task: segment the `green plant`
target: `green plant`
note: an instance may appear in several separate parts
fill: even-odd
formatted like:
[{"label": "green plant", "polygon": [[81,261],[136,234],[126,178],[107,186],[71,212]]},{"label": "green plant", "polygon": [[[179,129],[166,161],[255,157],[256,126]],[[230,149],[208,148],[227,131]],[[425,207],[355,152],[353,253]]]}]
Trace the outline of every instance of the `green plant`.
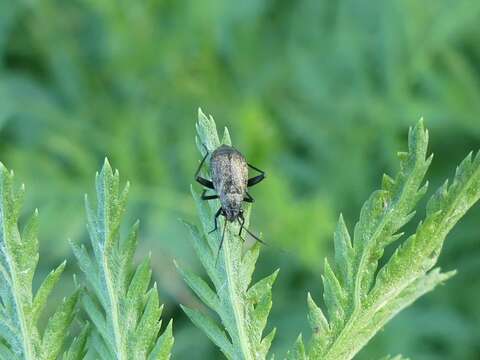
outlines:
[{"label": "green plant", "polygon": [[[0,162],[0,359],[7,360],[19,359],[30,360],[52,360],[57,359],[62,349],[75,314],[75,309],[79,294],[79,289],[62,301],[55,312],[49,319],[42,336],[36,325],[45,308],[49,295],[57,283],[65,267],[65,261],[47,276],[33,297],[32,290],[32,283],[39,257],[38,250],[37,228],[38,224],[38,211],[35,212],[28,223],[20,234],[17,223],[19,218],[24,194],[24,186],[15,188],[13,172],[9,172]],[[86,326],[81,336],[76,340],[63,359],[68,360],[78,359],[78,354],[83,353],[85,344],[83,340],[86,336]]]},{"label": "green plant", "polygon": [[[189,271],[177,266],[186,282],[203,302],[218,314],[223,324],[222,328],[213,320],[197,310],[182,306],[185,312],[195,325],[201,328],[220,349],[228,359],[265,359],[275,334],[275,328],[266,336],[262,337],[272,303],[271,298],[271,289],[277,275],[278,271],[250,286],[252,276],[259,253],[259,248],[257,244],[244,252],[243,246],[237,235],[239,230],[238,225],[230,223],[225,230],[225,238],[217,263],[216,258],[223,226],[217,232],[209,233],[211,229],[213,216],[219,205],[218,201],[211,202],[210,207],[200,199],[198,194],[192,189],[192,193],[199,212],[203,230],[203,236],[196,226],[186,223],[191,233],[194,248],[214,286],[215,291],[201,278]],[[202,144],[206,146],[209,152],[218,147],[220,143],[213,117],[207,118],[199,109],[199,118],[197,126],[197,145],[201,152],[205,151]],[[229,133],[226,129],[221,143],[231,145]],[[245,212],[246,227],[249,222],[249,207]]]},{"label": "green plant", "polygon": [[[280,354],[297,335],[306,304],[291,278],[300,278],[320,302],[321,283],[313,283],[323,269],[323,259],[329,252],[332,235],[340,210],[352,231],[360,207],[377,184],[381,169],[393,174],[398,162],[394,151],[404,148],[404,131],[420,112],[426,115],[436,157],[428,176],[432,185],[444,179],[466,153],[480,144],[480,55],[478,18],[480,2],[471,0],[423,2],[415,1],[245,1],[238,3],[191,1],[0,1],[0,135],[1,157],[28,186],[25,212],[40,206],[41,258],[36,274],[46,274],[69,256],[70,247],[64,238],[83,239],[85,226],[82,202],[76,199],[91,185],[91,174],[106,155],[133,184],[127,207],[141,218],[141,247],[151,249],[160,292],[169,292],[167,309],[176,307],[175,298],[187,303],[181,277],[171,275],[167,253],[190,264],[188,248],[181,238],[182,225],[175,218],[195,219],[194,203],[186,190],[199,153],[192,151],[192,110],[199,102],[213,109],[218,125],[227,124],[237,146],[249,155],[249,160],[269,168],[269,181],[255,192],[259,197],[252,215],[266,237],[294,255],[263,251],[256,272],[276,262],[282,271],[274,290],[275,309],[288,299],[288,312],[273,311],[268,320],[281,330],[271,348]],[[475,207],[450,236],[441,258],[443,268],[460,270],[454,280],[405,313],[382,333],[381,339],[362,351],[359,359],[375,359],[398,344],[411,356],[449,360],[480,358],[480,301],[478,227],[480,207]],[[212,350],[207,337],[195,335],[177,347],[179,359],[185,358],[189,347]],[[69,288],[73,266],[67,266],[56,288],[55,295]],[[186,315],[175,320],[178,337],[194,331]],[[45,312],[53,312],[56,301],[50,301]],[[409,334],[403,334],[403,323],[411,323]]]},{"label": "green plant", "polygon": [[[470,153],[458,167],[451,185],[446,181],[428,201],[425,219],[418,226],[415,233],[411,235],[401,244],[397,246],[394,253],[379,270],[378,263],[384,252],[385,247],[401,238],[403,234],[399,230],[413,218],[415,205],[427,190],[427,185],[422,183],[433,156],[427,157],[428,134],[421,121],[409,133],[409,153],[399,153],[400,171],[394,180],[385,174],[381,190],[375,191],[363,207],[354,231],[353,242],[341,215],[335,234],[335,268],[331,267],[326,259],[323,279],[324,297],[329,320],[309,296],[308,298],[309,318],[314,332],[308,351],[302,358],[333,360],[340,359],[350,359],[396,314],[439,284],[454,275],[454,271],[442,273],[439,268],[432,269],[436,263],[446,237],[455,224],[480,197],[480,153],[474,159]],[[296,347],[304,348],[300,337]]]},{"label": "green plant", "polygon": [[102,171],[96,176],[97,204],[97,212],[95,213],[86,197],[87,226],[94,255],[90,256],[83,245],[72,244],[73,250],[88,283],[88,290],[82,298],[83,306],[94,326],[92,339],[93,347],[100,358],[121,360],[134,359],[169,359],[173,341],[171,320],[162,336],[159,335],[162,321],[160,319],[162,308],[159,303],[156,285],[149,289],[151,279],[150,258],[145,259],[133,272],[132,262],[138,239],[138,221],[133,227],[128,237],[124,239],[120,238],[119,228],[124,211],[129,187],[129,182],[121,192],[118,170],[114,172],[106,159]]},{"label": "green plant", "polygon": [[[128,182],[122,192],[119,191],[119,173],[113,171],[106,160],[102,170],[97,176],[97,187],[98,209],[96,215],[86,198],[87,223],[94,255],[90,256],[83,245],[72,244],[73,250],[85,275],[88,288],[81,296],[85,310],[93,324],[93,333],[89,343],[90,325],[85,325],[78,337],[74,339],[70,347],[63,355],[63,360],[82,360],[89,352],[95,358],[123,360],[130,359],[169,359],[173,341],[171,321],[160,337],[159,333],[161,325],[160,317],[162,310],[155,285],[148,290],[151,277],[149,259],[145,259],[133,272],[132,260],[137,243],[138,222],[133,228],[128,237],[122,241],[118,232],[129,187]],[[62,349],[75,313],[76,305],[80,295],[79,289],[63,302],[47,323],[44,333],[41,338],[36,324],[47,302],[48,297],[65,267],[65,262],[47,276],[33,298],[32,293],[32,280],[38,260],[38,242],[36,237],[38,212],[36,211],[20,237],[17,225],[24,188],[15,189],[13,185],[13,175],[0,163],[0,300],[0,359],[52,360],[57,359]],[[88,350],[87,343],[92,345]]]},{"label": "green plant", "polygon": [[[314,334],[306,349],[300,334],[293,350],[288,353],[288,359],[318,359],[327,360],[350,359],[394,316],[417,299],[453,275],[454,271],[443,273],[435,266],[447,234],[466,212],[480,197],[480,154],[473,158],[471,154],[461,163],[450,186],[447,181],[429,200],[425,219],[418,226],[415,232],[396,248],[393,254],[379,270],[379,262],[387,246],[399,240],[404,235],[400,230],[414,217],[416,204],[426,192],[428,185],[423,180],[433,157],[427,157],[428,134],[421,120],[409,133],[409,147],[407,153],[399,153],[400,170],[395,179],[384,175],[381,189],[374,192],[362,208],[359,220],[354,229],[353,242],[341,215],[334,237],[335,251],[334,267],[326,258],[323,277],[324,297],[328,318],[308,294],[309,318]],[[219,267],[215,267],[214,259],[220,241],[218,233],[209,234],[213,214],[220,204],[214,202],[210,208],[201,201],[197,193],[192,190],[203,227],[203,235],[195,226],[188,224],[192,234],[194,248],[213,284],[216,292],[198,276],[179,268],[185,280],[201,300],[219,315],[223,325],[223,330],[212,320],[198,311],[184,307],[185,312],[197,326],[201,328],[229,359],[265,359],[275,331],[273,331],[262,340],[262,334],[271,305],[271,287],[278,272],[249,287],[259,249],[257,245],[244,253],[236,225],[228,225]],[[197,144],[202,143],[211,151],[220,144],[214,120],[200,112],[197,127]],[[226,130],[222,143],[231,144],[229,134]]]},{"label": "green plant", "polygon": [[[133,259],[138,239],[138,221],[126,238],[120,237],[120,225],[125,208],[129,183],[120,191],[120,176],[106,161],[96,178],[97,208],[95,212],[86,197],[87,226],[93,255],[82,245],[72,243],[73,251],[84,274],[86,290],[78,289],[65,299],[48,321],[41,336],[37,323],[49,296],[65,268],[64,262],[46,277],[34,296],[32,292],[32,282],[38,260],[37,210],[20,235],[18,224],[24,189],[14,187],[13,174],[0,164],[0,359],[54,360],[60,357],[66,360],[78,360],[95,358],[120,360],[135,359],[169,359],[173,343],[172,322],[160,333],[162,312],[155,284],[151,286],[150,258],[146,259],[135,269]],[[394,179],[384,174],[381,189],[374,192],[363,206],[352,238],[341,215],[334,236],[335,254],[333,266],[326,258],[323,275],[325,314],[308,294],[307,301],[313,334],[306,347],[300,334],[292,350],[287,353],[288,360],[348,360],[354,357],[386,323],[403,309],[453,275],[455,271],[443,273],[435,266],[447,235],[464,214],[480,199],[480,154],[467,156],[458,167],[451,185],[446,181],[427,202],[426,214],[413,233],[405,237],[401,229],[414,218],[417,203],[428,191],[424,179],[433,157],[427,156],[428,134],[421,120],[409,133],[408,152],[399,153],[400,171]],[[272,303],[272,287],[279,270],[252,285],[251,281],[260,249],[258,243],[248,248],[239,240],[237,223],[226,223],[224,243],[217,264],[216,258],[223,227],[218,232],[210,233],[214,213],[219,206],[218,202],[204,203],[192,187],[192,192],[202,224],[202,230],[188,223],[196,253],[210,278],[212,286],[198,276],[175,264],[185,281],[205,304],[218,314],[221,324],[196,309],[183,306],[185,313],[220,349],[228,359],[267,359],[275,329],[263,336]],[[199,111],[197,145],[203,156],[204,144],[210,152],[221,144],[232,144],[227,128],[220,142],[214,120]],[[68,349],[62,354],[79,298],[92,324],[85,324]],[[384,252],[387,246],[394,246],[393,254],[385,259]],[[251,208],[246,206],[245,217],[247,227]],[[403,360],[401,355],[394,357],[387,356],[382,360]]]}]

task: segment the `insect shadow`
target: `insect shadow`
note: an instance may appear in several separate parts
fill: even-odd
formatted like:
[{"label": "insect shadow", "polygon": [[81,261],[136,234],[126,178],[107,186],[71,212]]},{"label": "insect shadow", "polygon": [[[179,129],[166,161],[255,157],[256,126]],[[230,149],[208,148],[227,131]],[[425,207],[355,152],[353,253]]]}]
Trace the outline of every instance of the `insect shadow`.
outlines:
[{"label": "insect shadow", "polygon": [[[209,233],[215,232],[218,228],[218,219],[220,215],[224,216],[225,220],[221,239],[217,253],[215,264],[217,264],[219,254],[223,244],[227,222],[233,222],[237,221],[240,224],[239,237],[245,241],[241,235],[244,230],[257,241],[265,245],[267,244],[261,240],[244,226],[245,222],[244,213],[242,206],[243,202],[253,203],[255,200],[247,191],[247,189],[261,182],[266,176],[265,172],[248,163],[245,158],[238,150],[231,146],[225,145],[221,145],[211,153],[210,162],[210,167],[212,175],[212,180],[205,179],[199,175],[201,169],[209,155],[208,149],[204,146],[206,153],[199,165],[194,177],[197,182],[207,188],[202,193],[201,200],[207,200],[219,199],[221,205],[214,217],[214,228]],[[248,179],[248,167],[260,173],[258,175]],[[215,190],[217,194],[213,195],[206,195],[208,189]]]}]

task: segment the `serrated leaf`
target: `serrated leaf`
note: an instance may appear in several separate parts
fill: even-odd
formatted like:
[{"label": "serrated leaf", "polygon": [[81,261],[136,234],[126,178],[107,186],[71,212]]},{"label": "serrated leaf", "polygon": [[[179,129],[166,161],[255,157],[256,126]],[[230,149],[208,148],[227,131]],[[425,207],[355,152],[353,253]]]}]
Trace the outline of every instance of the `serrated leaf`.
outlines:
[{"label": "serrated leaf", "polygon": [[62,305],[50,319],[42,337],[37,326],[37,321],[45,309],[48,297],[58,280],[66,263],[61,264],[57,269],[48,275],[35,295],[32,292],[32,283],[39,257],[37,233],[38,223],[38,211],[35,212],[20,234],[17,224],[21,209],[24,193],[24,186],[17,188],[14,184],[13,172],[9,172],[0,162],[0,355],[3,359],[14,360],[46,360],[56,358],[64,343],[73,318],[77,295],[69,296],[68,306]]},{"label": "serrated leaf", "polygon": [[[156,286],[150,287],[151,273],[149,258],[145,259],[137,268],[133,267],[133,258],[138,240],[138,221],[133,227],[126,239],[121,239],[119,228],[126,206],[129,182],[120,190],[120,177],[118,171],[113,171],[107,159],[96,178],[97,206],[94,210],[87,197],[85,202],[87,217],[87,226],[93,251],[91,256],[83,246],[73,245],[74,253],[84,274],[88,287],[88,292],[83,298],[84,308],[92,323],[94,332],[91,342],[101,358],[120,360],[150,358],[154,352],[163,354],[166,348],[170,354],[171,345],[159,347],[155,346],[161,337],[159,331],[161,324],[160,316],[161,312]],[[171,334],[162,339],[168,339],[168,344],[173,343]]]},{"label": "serrated leaf", "polygon": [[[209,233],[213,226],[213,217],[218,208],[218,202],[204,203],[192,186],[192,193],[199,215],[203,234],[194,226],[187,224],[192,236],[192,242],[196,253],[213,284],[214,290],[197,276],[181,268],[179,270],[187,283],[203,302],[218,314],[222,325],[196,311],[187,308],[183,308],[195,324],[204,331],[222,350],[229,359],[266,360],[275,332],[273,331],[263,338],[263,333],[271,306],[271,288],[278,272],[276,272],[254,285],[250,285],[260,247],[256,245],[245,251],[242,240],[238,236],[239,224],[220,221],[219,232]],[[199,117],[196,126],[197,131],[196,144],[203,157],[206,153],[205,146],[209,152],[214,151],[220,143],[213,118],[205,116],[199,109]],[[224,242],[217,261],[217,254],[224,226],[226,226]],[[250,206],[244,206],[245,226],[249,224]],[[231,144],[230,134],[226,128],[221,143]],[[207,171],[204,176],[209,176]]]},{"label": "serrated leaf", "polygon": [[449,188],[446,182],[432,197],[427,206],[427,217],[417,229],[416,234],[412,235],[394,254],[389,261],[380,271],[377,278],[377,284],[372,293],[372,302],[382,302],[384,298],[399,292],[417,278],[425,273],[435,265],[442,246],[447,235],[453,227],[473,204],[480,200],[480,158],[479,154],[474,161],[470,154],[461,164],[462,171],[457,170],[457,175]]},{"label": "serrated leaf", "polygon": [[372,324],[378,330],[390,319],[403,309],[408,306],[421,296],[433,290],[438,285],[443,283],[451,277],[455,275],[457,271],[452,271],[445,273],[441,273],[439,268],[437,268],[418,278],[388,302],[376,308],[374,313],[375,315],[371,318]]},{"label": "serrated leaf", "polygon": [[335,235],[335,269],[326,260],[324,275],[324,296],[329,316],[328,321],[309,295],[309,317],[314,333],[308,349],[308,356],[313,359],[331,360],[350,359],[398,312],[451,276],[452,272],[443,274],[438,270],[430,271],[436,262],[447,234],[470,207],[480,199],[480,154],[473,159],[470,154],[458,167],[451,186],[447,182],[434,194],[428,203],[426,217],[417,228],[416,232],[397,248],[384,266],[378,271],[378,264],[386,246],[393,243],[404,234],[398,231],[412,219],[415,213],[414,208],[427,189],[427,183],[421,184],[433,157],[427,157],[428,134],[421,120],[414,129],[410,129],[408,152],[399,153],[400,171],[394,179],[384,175],[381,189],[374,192],[362,208],[359,220],[355,227],[353,243],[341,217]]}]

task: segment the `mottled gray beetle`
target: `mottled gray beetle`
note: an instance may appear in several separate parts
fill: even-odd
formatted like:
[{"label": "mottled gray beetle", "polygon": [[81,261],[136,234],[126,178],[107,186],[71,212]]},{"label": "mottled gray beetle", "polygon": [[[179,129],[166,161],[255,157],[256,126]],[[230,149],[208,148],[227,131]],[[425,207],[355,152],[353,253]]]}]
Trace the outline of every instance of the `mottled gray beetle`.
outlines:
[{"label": "mottled gray beetle", "polygon": [[[247,192],[247,188],[259,183],[266,177],[265,172],[248,163],[243,155],[237,150],[231,146],[226,145],[222,145],[212,152],[210,159],[210,167],[212,174],[212,180],[208,180],[200,176],[199,173],[209,154],[206,148],[206,153],[201,162],[195,174],[195,180],[207,188],[217,191],[217,195],[206,195],[207,189],[204,190],[201,196],[201,200],[208,200],[219,199],[221,206],[215,214],[213,232],[218,229],[218,217],[222,214],[225,218],[225,223],[220,244],[218,249],[217,258],[223,243],[226,225],[227,221],[231,222],[238,221],[240,225],[239,237],[244,229],[254,238],[259,242],[265,243],[243,226],[245,222],[242,206],[242,202],[254,203],[253,197]],[[261,174],[251,178],[248,178],[248,166]]]}]

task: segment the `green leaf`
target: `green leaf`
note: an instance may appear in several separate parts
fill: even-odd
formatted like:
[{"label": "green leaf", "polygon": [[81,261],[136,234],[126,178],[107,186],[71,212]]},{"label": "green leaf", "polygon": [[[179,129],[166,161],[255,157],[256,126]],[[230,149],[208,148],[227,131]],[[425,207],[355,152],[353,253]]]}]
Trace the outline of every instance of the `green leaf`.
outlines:
[{"label": "green leaf", "polygon": [[79,335],[75,337],[68,351],[64,353],[63,360],[83,360],[87,353],[87,344],[89,336],[91,329],[90,325],[87,322],[83,327]]},{"label": "green leaf", "polygon": [[353,285],[348,281],[351,281],[352,277],[353,250],[350,236],[342,215],[340,215],[336,230],[334,234],[335,256],[335,262],[338,269],[340,278],[339,279],[344,287],[350,287]]},{"label": "green leaf", "polygon": [[136,269],[133,264],[133,257],[138,240],[138,221],[133,227],[128,237],[121,239],[119,227],[125,210],[129,183],[120,191],[120,179],[118,171],[113,171],[106,159],[102,169],[96,177],[97,207],[95,211],[86,197],[87,226],[89,233],[93,254],[89,254],[85,247],[72,244],[74,253],[85,276],[88,288],[83,297],[83,306],[93,325],[92,345],[102,359],[123,360],[137,358],[168,358],[173,344],[171,325],[163,335],[160,334],[161,321],[160,317],[162,309],[159,302],[156,286],[150,287],[151,276],[150,259],[146,258]]},{"label": "green leaf", "polygon": [[23,186],[19,189],[14,185],[13,172],[9,172],[0,162],[0,358],[5,359],[48,360],[57,358],[63,346],[73,319],[78,296],[78,290],[60,305],[57,311],[49,319],[42,337],[36,324],[45,309],[48,297],[58,281],[65,267],[65,262],[47,276],[35,295],[32,292],[32,283],[38,260],[38,242],[37,238],[38,218],[38,211],[35,212],[24,228],[21,234],[18,228],[18,220],[20,213],[24,190]]},{"label": "green leaf", "polygon": [[42,347],[43,359],[48,359],[55,360],[60,352],[61,352],[63,340],[68,329],[73,320],[75,307],[79,296],[79,290],[64,300],[60,306],[48,321],[42,341]]},{"label": "green leaf", "polygon": [[41,285],[36,294],[33,302],[32,311],[32,321],[37,322],[41,314],[41,312],[44,308],[46,304],[48,297],[60,278],[60,277],[64,270],[66,265],[66,261],[65,261],[47,276]]},{"label": "green leaf", "polygon": [[382,268],[378,269],[378,264],[386,247],[402,237],[401,228],[412,219],[416,205],[428,188],[423,179],[433,157],[427,157],[428,134],[421,120],[414,129],[410,129],[408,152],[399,154],[400,162],[400,171],[394,179],[385,175],[382,182],[382,188],[374,192],[361,209],[360,217],[354,229],[353,242],[341,215],[334,237],[335,251],[335,268],[326,261],[323,278],[324,296],[329,320],[308,295],[309,319],[314,332],[308,348],[308,358],[328,360],[350,359],[396,314],[417,299],[451,277],[455,272],[441,273],[439,269],[430,270],[436,263],[447,234],[470,207],[480,199],[480,154],[473,158],[471,153],[458,167],[451,187],[447,182],[428,200],[426,218],[417,228],[416,232],[408,237],[395,251]]},{"label": "green leaf", "polygon": [[194,324],[198,327],[202,329],[214,344],[216,344],[228,359],[232,359],[234,356],[234,351],[233,347],[231,343],[228,339],[225,333],[212,319],[198,311],[185,306],[181,306],[183,310]]},{"label": "green leaf", "polygon": [[220,307],[220,302],[216,294],[212,290],[208,284],[199,277],[190,271],[184,270],[175,262],[174,263],[178,270],[184,279],[189,286],[202,301],[214,311]]},{"label": "green leaf", "polygon": [[297,339],[294,346],[293,350],[289,351],[286,358],[288,360],[308,360],[305,350],[303,341],[301,333]]},{"label": "green leaf", "polygon": [[[271,297],[271,290],[278,271],[255,284],[251,285],[251,280],[259,252],[259,246],[255,245],[248,249],[244,249],[242,240],[238,237],[239,227],[235,222],[226,224],[224,242],[217,261],[217,254],[224,225],[220,220],[219,232],[209,233],[213,226],[214,213],[218,210],[219,205],[218,201],[211,201],[210,206],[201,199],[192,186],[192,194],[196,204],[202,226],[202,232],[194,225],[186,224],[192,236],[192,243],[196,253],[211,280],[213,288],[198,276],[176,265],[183,278],[201,300],[219,316],[221,324],[198,311],[183,306],[185,312],[196,326],[203,330],[207,335],[220,349],[228,359],[266,359],[271,343],[275,334],[275,329],[265,336],[263,334],[272,304]],[[197,132],[196,144],[200,152],[204,157],[206,147],[210,153],[220,145],[215,123],[211,116],[207,117],[200,109],[196,126]],[[225,128],[222,143],[231,144],[230,133]],[[250,207],[248,205],[244,211],[247,227],[249,222]],[[204,176],[209,176],[207,170]],[[208,163],[205,168],[208,170]]]},{"label": "green leaf", "polygon": [[417,278],[433,267],[437,260],[447,234],[466,212],[474,204],[480,199],[480,152],[473,160],[470,153],[457,169],[452,185],[448,188],[448,181],[432,196],[427,205],[427,214],[425,219],[419,226],[415,234],[410,237],[394,254],[378,275],[377,285],[372,292],[372,302],[380,303],[387,297],[399,292]]},{"label": "green leaf", "polygon": [[154,348],[151,352],[148,358],[150,360],[166,360],[170,359],[171,355],[171,349],[173,345],[172,325],[173,321],[171,320],[168,325],[163,334],[157,340],[156,344]]}]

